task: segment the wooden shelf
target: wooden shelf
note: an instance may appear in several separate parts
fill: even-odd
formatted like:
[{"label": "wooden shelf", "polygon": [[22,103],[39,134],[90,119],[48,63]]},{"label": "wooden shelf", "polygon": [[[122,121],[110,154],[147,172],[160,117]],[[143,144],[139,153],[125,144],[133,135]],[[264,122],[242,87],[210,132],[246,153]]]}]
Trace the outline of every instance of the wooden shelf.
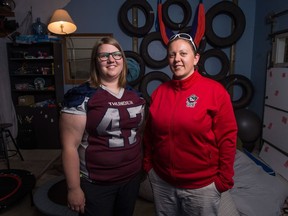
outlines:
[{"label": "wooden shelf", "polygon": [[5,37],[10,33],[6,32],[8,33],[1,32],[1,29],[0,31],[0,38]]},{"label": "wooden shelf", "polygon": [[[15,17],[15,13],[11,11],[8,11],[2,8],[0,8],[0,22],[4,22],[2,21],[6,18],[4,17]],[[10,33],[12,32],[8,30],[7,31],[4,29],[0,29],[0,37],[5,37]]]},{"label": "wooden shelf", "polygon": [[[60,106],[64,96],[63,72],[62,51],[62,44],[59,42],[51,42],[27,44],[9,42],[6,45],[9,71],[10,78],[11,94],[17,117],[19,130],[17,143],[23,148],[31,146],[33,142],[33,148],[45,149],[57,148],[61,147],[59,139],[59,130],[58,126]],[[41,53],[46,53],[49,58],[26,58],[28,57],[38,56]],[[39,82],[34,82],[38,78],[44,79],[43,89],[40,88]],[[50,74],[43,74],[44,71]],[[23,59],[24,53],[26,57]],[[28,124],[30,128],[26,128]]]},{"label": "wooden shelf", "polygon": [[15,15],[15,13],[13,12],[11,12],[3,10],[0,9],[0,17],[14,17]]}]

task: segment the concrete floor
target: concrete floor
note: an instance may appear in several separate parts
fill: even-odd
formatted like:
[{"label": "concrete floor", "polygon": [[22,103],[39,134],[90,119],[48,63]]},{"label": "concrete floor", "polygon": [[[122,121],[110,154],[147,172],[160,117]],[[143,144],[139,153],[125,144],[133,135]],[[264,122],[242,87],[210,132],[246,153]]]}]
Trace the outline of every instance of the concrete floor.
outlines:
[{"label": "concrete floor", "polygon": [[[50,151],[40,150],[34,151],[24,150],[22,153],[24,157],[26,163],[30,164],[23,167],[27,170],[27,166],[31,168],[31,170],[35,170],[37,173],[37,180],[36,185],[32,192],[33,195],[36,192],[38,188],[44,185],[51,180],[63,175],[61,166],[58,159],[55,159],[57,155],[54,151]],[[37,208],[33,203],[33,198],[29,193],[21,201],[14,205],[6,209],[0,209],[0,215],[3,216],[49,216],[40,212]],[[135,209],[134,216],[155,216],[153,203],[139,197],[136,204]],[[38,169],[32,167],[35,163],[35,167],[40,163],[40,159],[44,159],[49,157],[53,162],[47,162],[49,166],[42,165],[42,169],[45,169],[45,171],[41,171]],[[17,162],[16,160],[21,160],[14,157],[10,159],[11,168],[16,170],[15,166],[22,163],[21,161]],[[0,163],[0,169],[4,169],[4,164],[2,160]],[[32,158],[37,159],[34,164],[32,161],[27,160]],[[21,168],[20,166],[16,168]],[[51,154],[51,156],[48,155]]]},{"label": "concrete floor", "polygon": [[[16,205],[0,213],[1,216],[47,216],[39,211],[33,204],[31,201],[31,198],[28,194],[23,200]],[[135,208],[134,215],[132,216],[155,216],[153,204],[141,198],[140,197],[137,201]]]}]

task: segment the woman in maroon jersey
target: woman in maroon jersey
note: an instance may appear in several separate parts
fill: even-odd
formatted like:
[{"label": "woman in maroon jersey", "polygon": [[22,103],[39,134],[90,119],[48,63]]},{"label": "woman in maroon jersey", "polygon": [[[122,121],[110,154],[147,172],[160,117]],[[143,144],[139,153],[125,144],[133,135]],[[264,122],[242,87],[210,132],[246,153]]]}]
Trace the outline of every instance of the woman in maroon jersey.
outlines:
[{"label": "woman in maroon jersey", "polygon": [[126,86],[127,65],[123,50],[117,41],[111,37],[106,37],[98,40],[92,51],[91,60],[91,70],[90,77],[88,81],[70,90],[65,94],[60,121],[61,140],[63,148],[62,153],[62,160],[68,188],[68,204],[69,208],[86,216],[114,216],[119,215],[132,216],[139,189],[141,166],[141,133],[140,129],[143,122],[145,101],[140,94],[130,87]]},{"label": "woman in maroon jersey", "polygon": [[180,33],[171,37],[168,46],[169,65],[173,75],[173,79],[160,85],[151,95],[151,103],[144,136],[144,169],[149,175],[153,190],[157,216],[208,216],[217,215],[221,193],[233,187],[233,167],[236,148],[237,127],[230,96],[223,86],[218,82],[200,75],[195,66],[200,58],[193,40],[189,34]]}]

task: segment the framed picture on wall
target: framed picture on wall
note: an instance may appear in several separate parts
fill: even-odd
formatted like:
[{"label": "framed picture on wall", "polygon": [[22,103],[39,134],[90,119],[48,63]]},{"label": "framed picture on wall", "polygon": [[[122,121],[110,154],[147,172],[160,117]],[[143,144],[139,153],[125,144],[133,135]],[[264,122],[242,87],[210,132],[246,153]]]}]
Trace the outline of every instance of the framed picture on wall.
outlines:
[{"label": "framed picture on wall", "polygon": [[64,76],[65,84],[79,84],[85,82],[89,78],[90,66],[90,62],[91,54],[93,47],[98,39],[109,36],[113,36],[113,33],[106,33],[94,34],[77,34],[67,35],[64,40]]}]

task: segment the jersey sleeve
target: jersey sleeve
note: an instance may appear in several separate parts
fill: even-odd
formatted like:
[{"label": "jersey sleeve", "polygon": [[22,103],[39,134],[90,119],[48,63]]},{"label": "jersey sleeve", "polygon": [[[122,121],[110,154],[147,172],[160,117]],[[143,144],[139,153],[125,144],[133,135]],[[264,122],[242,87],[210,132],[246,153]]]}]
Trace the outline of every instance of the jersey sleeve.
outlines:
[{"label": "jersey sleeve", "polygon": [[81,85],[73,88],[67,91],[68,92],[64,95],[64,99],[62,104],[62,108],[61,112],[66,113],[75,114],[79,115],[86,114],[87,108],[87,103],[90,98],[96,91],[96,89],[89,86],[89,83],[85,83]]}]

